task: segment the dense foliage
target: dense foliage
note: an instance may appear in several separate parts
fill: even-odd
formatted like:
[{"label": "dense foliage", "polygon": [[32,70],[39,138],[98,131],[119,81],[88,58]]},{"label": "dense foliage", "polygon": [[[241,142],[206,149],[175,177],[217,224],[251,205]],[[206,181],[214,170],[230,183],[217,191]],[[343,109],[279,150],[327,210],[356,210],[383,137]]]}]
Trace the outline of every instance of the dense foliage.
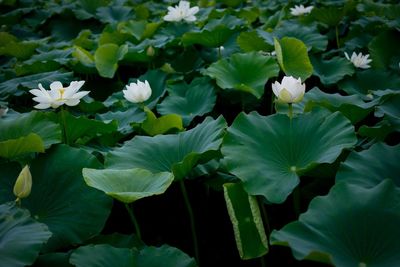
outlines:
[{"label": "dense foliage", "polygon": [[387,267],[400,266],[400,143],[400,6],[396,1],[346,0],[274,1],[248,0],[183,1],[101,0],[0,0],[0,266],[191,266],[294,266]]}]

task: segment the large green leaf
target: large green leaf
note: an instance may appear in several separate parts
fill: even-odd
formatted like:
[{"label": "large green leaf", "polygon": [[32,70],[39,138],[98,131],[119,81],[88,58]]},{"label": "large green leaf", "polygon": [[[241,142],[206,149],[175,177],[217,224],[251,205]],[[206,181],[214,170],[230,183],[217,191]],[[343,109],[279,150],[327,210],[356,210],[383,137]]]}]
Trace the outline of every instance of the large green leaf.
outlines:
[{"label": "large green leaf", "polygon": [[352,147],[356,142],[354,128],[346,118],[338,112],[331,114],[325,111],[319,111],[300,115],[290,120],[287,115],[280,114],[264,117],[255,112],[248,114],[241,113],[235,120],[226,135],[221,149],[229,171],[241,180],[246,191],[251,195],[262,195],[269,201],[275,203],[282,203],[286,198],[299,183],[299,176],[320,163],[332,163],[339,156],[343,149]]},{"label": "large green leaf", "polygon": [[206,69],[204,73],[212,78],[216,79],[218,86],[224,89],[233,89],[250,93],[259,98],[264,94],[264,86],[269,78],[278,76],[279,68],[276,62],[272,57],[264,56],[256,52],[249,52],[251,53],[235,54],[229,58],[220,60],[210,65],[210,67]]},{"label": "large green leaf", "polygon": [[169,96],[164,99],[162,103],[157,106],[158,112],[164,115],[169,114],[177,114],[182,116],[184,125],[188,125],[192,121],[194,117],[203,115],[206,113],[211,111],[215,104],[216,98],[214,88],[207,78],[195,78],[189,85],[184,82],[171,85],[168,88]]},{"label": "large green leaf", "polygon": [[349,94],[358,94],[365,97],[373,92],[378,90],[395,89],[400,89],[400,76],[388,71],[371,69],[362,71],[357,71],[356,74],[351,77],[347,77],[339,82],[339,88]]},{"label": "large green leaf", "polygon": [[33,111],[31,113],[19,114],[3,118],[0,121],[0,157],[11,158],[30,152],[44,152],[44,149],[49,147],[53,144],[61,142],[61,131],[59,125],[48,119],[42,112]]},{"label": "large green leaf", "polygon": [[11,56],[15,57],[19,59],[26,59],[30,57],[30,56],[34,54],[35,50],[39,45],[40,44],[36,41],[18,41],[18,39],[14,36],[8,33],[4,32],[0,32],[0,56]]},{"label": "large green leaf", "polygon": [[398,208],[400,199],[400,189],[396,188],[390,180],[386,180],[375,187],[368,189],[345,183],[336,184],[327,196],[314,198],[310,203],[308,211],[300,216],[299,220],[289,224],[279,231],[273,231],[271,235],[271,244],[290,246],[294,257],[299,260],[308,259],[323,262],[342,267],[364,267],[368,266],[375,267],[391,267],[400,265],[400,258],[398,252],[400,248],[400,240],[396,237],[400,236],[400,212]]},{"label": "large green leaf", "polygon": [[356,95],[344,96],[337,93],[333,94],[330,94],[323,92],[316,87],[306,93],[303,102],[307,104],[305,104],[305,111],[310,110],[316,106],[322,106],[332,111],[339,111],[345,116],[354,124],[360,121],[373,111],[378,102],[376,101],[364,102],[360,96]]},{"label": "large green leaf", "polygon": [[125,203],[131,203],[139,199],[150,196],[155,195],[163,194],[171,184],[173,182],[174,178],[172,174],[168,172],[155,173],[142,169],[113,170],[111,169],[100,170],[90,169],[83,169],[83,174],[85,181],[88,185],[104,192],[108,195],[116,199]]},{"label": "large green leaf", "polygon": [[235,17],[230,15],[226,15],[220,19],[214,19],[209,21],[204,27],[201,31],[190,31],[186,33],[182,36],[182,41],[185,46],[187,46],[195,44],[199,44],[208,47],[218,47],[223,45],[236,30],[242,22],[241,20]]},{"label": "large green leaf", "polygon": [[75,142],[79,141],[79,143],[85,143],[94,137],[99,136],[105,134],[109,134],[117,131],[117,122],[113,121],[106,123],[101,121],[89,119],[83,116],[78,117],[72,116],[69,112],[65,111],[61,111],[58,118],[62,122],[62,112],[65,117],[66,129],[66,133],[68,137],[69,142]]},{"label": "large green leaf", "polygon": [[84,246],[80,247],[74,251],[70,257],[70,263],[78,267],[103,267],[107,266],[130,267],[135,266],[135,256],[132,250],[127,248],[117,248],[107,244],[101,244],[99,245],[92,245]]},{"label": "large green leaf", "polygon": [[287,76],[293,76],[296,78],[301,78],[302,81],[304,81],[313,74],[313,67],[308,56],[307,49],[306,45],[302,41],[292,37],[285,37],[280,40],[274,39],[275,49],[278,61],[282,69]]},{"label": "large green leaf", "polygon": [[[102,229],[111,209],[112,199],[98,191],[87,186],[82,177],[82,168],[86,167],[93,168],[101,167],[96,158],[83,150],[69,147],[64,145],[60,145],[51,149],[44,155],[40,156],[31,162],[30,167],[33,182],[31,195],[22,201],[22,206],[28,208],[34,218],[47,225],[53,234],[45,246],[46,251],[54,250],[72,244],[78,244],[100,232]],[[0,168],[0,201],[2,202],[16,199],[13,195],[13,185],[20,169],[10,164],[3,164]]]},{"label": "large green leaf", "polygon": [[354,67],[352,63],[348,60],[342,57],[335,57],[328,60],[324,60],[321,58],[311,57],[311,61],[314,69],[314,74],[319,77],[322,83],[326,85],[334,84],[341,80],[346,75],[350,76],[355,72]]},{"label": "large green leaf", "polygon": [[208,160],[215,157],[221,143],[226,123],[222,117],[215,120],[209,117],[205,121],[194,128],[188,131],[172,135],[159,135],[154,137],[138,136],[127,142],[120,148],[114,150],[107,155],[105,163],[106,167],[110,169],[128,169],[137,168],[146,169],[154,173],[161,172],[172,172],[177,180],[184,178],[199,161],[204,160]]},{"label": "large green leaf", "polygon": [[31,218],[29,211],[16,207],[15,202],[12,202],[0,205],[0,257],[2,266],[11,266],[15,267],[31,265],[37,257],[43,245],[50,237],[51,233],[45,224],[36,222],[35,220]]},{"label": "large green leaf", "polygon": [[365,187],[373,187],[378,184],[383,180],[388,178],[393,180],[396,186],[400,187],[400,166],[399,162],[400,156],[400,145],[390,146],[383,143],[376,143],[367,150],[359,152],[352,152],[345,161],[341,165],[336,176],[336,180]]},{"label": "large green leaf", "polygon": [[261,30],[257,30],[255,31],[245,32],[241,32],[236,41],[241,49],[246,52],[257,51],[269,51],[273,50],[273,38],[271,33],[265,32]]},{"label": "large green leaf", "polygon": [[113,78],[116,71],[118,67],[118,61],[122,59],[126,53],[127,53],[128,49],[126,45],[118,46],[119,45],[108,43],[110,44],[104,44],[99,47],[96,51],[94,55],[96,69],[98,70],[100,76],[108,78]]},{"label": "large green leaf", "polygon": [[178,249],[165,245],[158,247],[145,247],[139,251],[126,248],[117,248],[104,243],[100,245],[92,245],[81,247],[73,252],[70,258],[70,263],[78,267],[102,267],[107,266],[130,267],[134,266],[139,267],[157,267],[161,265],[169,267],[195,267],[197,266],[194,260]]},{"label": "large green leaf", "polygon": [[184,267],[196,267],[197,265],[194,259],[189,256],[178,249],[167,245],[163,245],[160,247],[155,247],[149,246],[142,249],[137,256],[137,260],[136,265],[138,267],[159,267],[161,262],[163,266]]},{"label": "large green leaf", "polygon": [[304,42],[308,49],[314,51],[325,51],[328,44],[328,40],[327,36],[319,33],[316,25],[310,25],[304,26],[298,23],[291,21],[283,21],[274,31],[275,35],[280,38],[287,37],[291,37],[296,38]]},{"label": "large green leaf", "polygon": [[149,135],[153,136],[166,133],[179,131],[183,130],[182,117],[176,114],[168,114],[157,118],[153,112],[147,108],[145,108],[145,112],[148,117],[142,122],[140,126],[143,131]]},{"label": "large green leaf", "polygon": [[23,94],[25,92],[20,88],[27,88],[32,89],[37,88],[39,83],[42,83],[46,88],[51,82],[56,81],[64,82],[71,81],[73,77],[72,72],[66,72],[54,71],[52,72],[48,72],[30,75],[27,76],[10,79],[1,83],[0,84],[0,100],[4,100],[8,98],[13,95],[18,96]]},{"label": "large green leaf", "polygon": [[248,195],[240,183],[227,183],[223,185],[224,190],[224,194],[229,216],[233,225],[234,233],[239,254],[242,259],[250,259],[260,257],[268,252],[268,243],[256,197]]},{"label": "large green leaf", "polygon": [[399,66],[400,56],[400,52],[397,45],[400,41],[400,35],[397,31],[393,30],[391,31],[386,31],[381,33],[377,36],[370,42],[368,46],[372,60],[371,64],[373,67],[385,69],[392,65],[396,70]]}]

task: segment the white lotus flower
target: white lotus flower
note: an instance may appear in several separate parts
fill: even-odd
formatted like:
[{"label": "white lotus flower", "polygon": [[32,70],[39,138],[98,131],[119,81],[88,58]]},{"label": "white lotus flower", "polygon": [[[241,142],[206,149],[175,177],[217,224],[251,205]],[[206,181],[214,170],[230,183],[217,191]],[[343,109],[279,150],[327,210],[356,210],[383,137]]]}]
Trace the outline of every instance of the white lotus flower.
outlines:
[{"label": "white lotus flower", "polygon": [[345,57],[353,63],[355,67],[365,69],[370,68],[370,67],[369,63],[373,61],[370,59],[369,58],[369,54],[366,54],[364,57],[361,52],[357,55],[354,51],[352,54],[351,59],[349,56],[345,51]]},{"label": "white lotus flower", "polygon": [[190,7],[190,3],[186,1],[180,1],[178,5],[174,7],[168,7],[168,14],[164,16],[164,20],[167,21],[174,21],[178,22],[182,20],[184,20],[187,22],[194,22],[196,19],[195,14],[199,11],[199,7],[195,6],[191,8]]},{"label": "white lotus flower", "polygon": [[305,7],[302,5],[295,5],[295,7],[291,8],[290,9],[292,15],[295,16],[299,16],[305,14],[307,14],[311,12],[313,8],[313,6]]},{"label": "white lotus flower", "polygon": [[300,78],[296,79],[294,77],[290,76],[286,76],[282,79],[282,83],[276,82],[272,84],[272,89],[274,93],[278,98],[281,101],[285,103],[295,103],[300,102],[303,98],[305,91],[305,84],[302,84]]},{"label": "white lotus flower", "polygon": [[145,101],[149,99],[152,93],[152,90],[147,80],[146,79],[144,83],[139,80],[137,80],[137,83],[131,83],[125,87],[128,89],[124,90],[123,91],[124,97],[129,101],[133,103],[140,103]]},{"label": "white lotus flower", "polygon": [[50,107],[57,108],[62,105],[65,104],[69,106],[75,106],[79,104],[81,98],[88,94],[90,91],[85,91],[77,92],[83,85],[86,81],[72,81],[68,87],[63,87],[62,82],[57,81],[50,84],[50,90],[45,90],[41,84],[38,85],[39,89],[33,89],[28,92],[36,96],[32,99],[40,104],[33,106],[38,109],[45,109]]}]

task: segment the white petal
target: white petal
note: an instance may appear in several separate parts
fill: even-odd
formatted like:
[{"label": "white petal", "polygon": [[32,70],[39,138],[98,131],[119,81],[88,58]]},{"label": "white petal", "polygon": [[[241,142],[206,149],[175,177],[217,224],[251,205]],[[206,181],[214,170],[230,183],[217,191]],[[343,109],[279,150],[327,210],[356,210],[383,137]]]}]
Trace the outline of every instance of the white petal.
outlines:
[{"label": "white petal", "polygon": [[279,98],[280,87],[281,89],[281,84],[279,82],[275,81],[276,82],[272,84],[272,88],[273,92],[277,98],[278,96]]},{"label": "white petal", "polygon": [[63,88],[63,86],[61,82],[57,81],[53,82],[50,84],[50,89],[53,90],[58,90]]},{"label": "white petal", "polygon": [[34,108],[41,109],[46,109],[50,107],[50,104],[48,103],[40,103],[36,105],[35,104]]},{"label": "white petal", "polygon": [[80,100],[81,99],[67,99],[69,100],[65,101],[65,104],[69,106],[75,106],[79,104]]}]

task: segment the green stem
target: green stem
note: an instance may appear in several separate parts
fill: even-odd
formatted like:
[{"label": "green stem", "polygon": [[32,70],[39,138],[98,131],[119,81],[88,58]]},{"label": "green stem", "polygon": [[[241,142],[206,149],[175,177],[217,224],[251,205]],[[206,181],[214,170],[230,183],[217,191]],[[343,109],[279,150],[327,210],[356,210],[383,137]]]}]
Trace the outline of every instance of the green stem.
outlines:
[{"label": "green stem", "polygon": [[337,48],[340,48],[339,37],[338,26],[337,24],[335,28],[336,40]]},{"label": "green stem", "polygon": [[136,234],[141,241],[141,238],[142,240],[141,235],[140,227],[136,218],[134,215],[132,208],[128,205],[130,204],[125,203],[125,206],[128,212],[130,218],[134,226]]},{"label": "green stem", "polygon": [[190,203],[189,199],[184,182],[183,178],[182,180],[179,181],[186,208],[190,218],[191,231],[192,235],[193,245],[195,255],[195,259],[196,259],[198,265],[200,266],[199,250],[198,245],[198,241],[196,232],[194,215],[193,210]]},{"label": "green stem", "polygon": [[270,227],[269,220],[267,212],[265,208],[264,201],[263,203],[262,197],[257,197],[258,203],[261,210],[261,215],[263,219],[263,220],[266,230],[268,236],[270,233]]},{"label": "green stem", "polygon": [[66,116],[66,111],[62,105],[61,107],[61,112],[60,110],[61,115],[63,134],[63,136],[64,140],[63,140],[65,144],[69,145],[69,140],[67,132],[67,127],[66,118],[65,114]]},{"label": "green stem", "polygon": [[293,201],[294,209],[296,216],[296,217],[300,217],[299,216],[301,212],[301,200],[300,187],[299,185],[294,189],[293,194]]},{"label": "green stem", "polygon": [[261,267],[266,267],[266,264],[264,256],[262,256],[260,257]]},{"label": "green stem", "polygon": [[288,115],[290,119],[290,121],[292,121],[293,113],[293,108],[292,103],[288,103],[289,107],[288,108]]},{"label": "green stem", "polygon": [[221,46],[219,46],[218,49],[218,58],[221,59],[222,59]]}]

